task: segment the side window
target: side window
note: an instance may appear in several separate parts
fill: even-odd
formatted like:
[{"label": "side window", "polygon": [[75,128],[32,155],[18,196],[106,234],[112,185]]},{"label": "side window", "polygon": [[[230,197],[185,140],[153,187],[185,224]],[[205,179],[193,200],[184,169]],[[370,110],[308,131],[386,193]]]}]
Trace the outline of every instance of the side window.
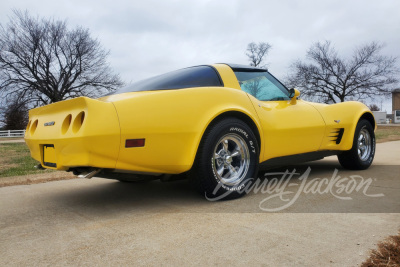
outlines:
[{"label": "side window", "polygon": [[289,100],[289,91],[277,80],[271,75],[267,72],[239,72],[235,72],[242,90],[250,94],[256,98],[262,101]]}]

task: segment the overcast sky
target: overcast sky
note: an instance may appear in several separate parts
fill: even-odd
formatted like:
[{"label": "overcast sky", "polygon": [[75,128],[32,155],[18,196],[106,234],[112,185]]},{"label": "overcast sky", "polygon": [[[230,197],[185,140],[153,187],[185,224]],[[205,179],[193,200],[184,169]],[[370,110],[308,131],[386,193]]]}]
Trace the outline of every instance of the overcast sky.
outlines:
[{"label": "overcast sky", "polygon": [[[332,42],[341,55],[349,55],[356,47],[372,41],[377,41],[386,45],[382,54],[400,57],[400,0],[339,0],[329,1],[323,0],[297,1],[293,0],[265,1],[237,0],[212,1],[202,0],[188,1],[170,0],[158,1],[144,0],[140,1],[132,0],[127,1],[119,0],[110,1],[60,0],[2,0],[0,7],[0,23],[6,23],[14,8],[27,10],[33,15],[66,19],[71,27],[79,25],[90,29],[92,36],[99,39],[103,47],[110,50],[109,62],[114,70],[120,74],[122,79],[127,83],[177,69],[194,65],[224,62],[249,64],[245,53],[248,42],[269,42],[272,46],[267,61],[271,72],[279,78],[285,78],[291,63],[297,59],[304,59],[306,51],[314,42],[328,40]],[[382,108],[392,111],[390,101],[386,100]]]}]

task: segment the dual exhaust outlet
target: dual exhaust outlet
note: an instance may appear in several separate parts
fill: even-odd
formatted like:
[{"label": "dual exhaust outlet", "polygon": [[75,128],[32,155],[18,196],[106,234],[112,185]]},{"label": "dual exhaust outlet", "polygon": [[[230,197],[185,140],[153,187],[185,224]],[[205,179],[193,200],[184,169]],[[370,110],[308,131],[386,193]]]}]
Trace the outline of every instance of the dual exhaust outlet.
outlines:
[{"label": "dual exhaust outlet", "polygon": [[[90,179],[100,172],[103,169],[96,169],[89,171],[85,171],[78,174],[78,178],[83,178]],[[37,169],[41,170],[45,170],[45,168],[40,164],[36,164],[38,165],[33,166]]]}]

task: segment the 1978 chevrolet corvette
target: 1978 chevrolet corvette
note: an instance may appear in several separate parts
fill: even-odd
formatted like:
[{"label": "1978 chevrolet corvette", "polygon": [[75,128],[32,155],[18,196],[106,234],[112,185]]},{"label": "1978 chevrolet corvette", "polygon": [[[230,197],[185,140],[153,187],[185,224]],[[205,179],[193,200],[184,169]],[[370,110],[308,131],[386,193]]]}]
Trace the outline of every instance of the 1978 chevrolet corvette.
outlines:
[{"label": "1978 chevrolet corvette", "polygon": [[73,172],[78,176],[90,178],[94,176],[129,181],[158,178],[166,180],[177,174],[187,174],[201,193],[211,197],[225,195],[230,199],[246,194],[241,189],[256,178],[258,169],[320,159],[326,156],[337,155],[341,165],[348,169],[366,169],[371,165],[375,152],[375,120],[370,110],[361,102],[347,102],[329,105],[308,102],[298,99],[300,94],[296,89],[289,90],[266,70],[247,66],[230,64],[216,64],[191,67],[175,71],[135,83],[119,90],[110,95],[96,99],[81,97],[52,104],[30,110],[25,139],[33,158],[41,163],[39,167]]}]

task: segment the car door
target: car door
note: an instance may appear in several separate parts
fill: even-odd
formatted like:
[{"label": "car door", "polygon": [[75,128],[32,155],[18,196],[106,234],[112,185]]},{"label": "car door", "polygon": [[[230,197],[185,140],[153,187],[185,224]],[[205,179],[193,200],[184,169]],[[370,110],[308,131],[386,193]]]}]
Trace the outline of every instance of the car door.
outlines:
[{"label": "car door", "polygon": [[290,99],[288,90],[275,78],[267,72],[245,72],[235,72],[242,90],[246,91],[256,110],[260,120],[263,131],[264,139],[264,155],[261,155],[260,161],[264,161],[273,158],[310,152],[317,151],[320,147],[325,130],[325,123],[319,112],[310,104],[303,100]]}]

